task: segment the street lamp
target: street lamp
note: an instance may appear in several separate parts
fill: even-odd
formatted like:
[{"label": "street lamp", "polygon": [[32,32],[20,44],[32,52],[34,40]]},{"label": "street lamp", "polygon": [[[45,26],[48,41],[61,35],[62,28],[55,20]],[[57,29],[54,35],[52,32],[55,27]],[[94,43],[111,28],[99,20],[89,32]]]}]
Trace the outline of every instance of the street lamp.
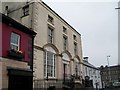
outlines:
[{"label": "street lamp", "polygon": [[108,67],[108,71],[109,81],[109,86],[110,84],[111,79],[110,72],[109,61],[110,55],[107,56]]},{"label": "street lamp", "polygon": [[110,55],[107,56],[108,68],[109,66],[109,59]]}]

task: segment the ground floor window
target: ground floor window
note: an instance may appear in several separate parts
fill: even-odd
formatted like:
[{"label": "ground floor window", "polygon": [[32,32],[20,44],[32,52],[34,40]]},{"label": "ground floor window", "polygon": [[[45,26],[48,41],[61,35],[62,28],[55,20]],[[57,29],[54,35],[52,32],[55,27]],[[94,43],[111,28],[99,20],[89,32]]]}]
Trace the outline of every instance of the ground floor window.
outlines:
[{"label": "ground floor window", "polygon": [[44,54],[44,76],[47,77],[55,77],[55,54],[54,53],[49,51],[45,51]]}]

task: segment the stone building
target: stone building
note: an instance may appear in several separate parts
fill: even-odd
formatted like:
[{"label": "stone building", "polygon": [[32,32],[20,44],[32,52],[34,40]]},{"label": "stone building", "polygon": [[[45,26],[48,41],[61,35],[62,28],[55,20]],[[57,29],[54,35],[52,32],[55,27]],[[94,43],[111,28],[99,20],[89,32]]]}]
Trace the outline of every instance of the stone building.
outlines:
[{"label": "stone building", "polygon": [[2,4],[3,6],[2,11],[3,13],[8,15],[8,16],[13,18],[29,28],[37,32],[37,34],[35,38],[34,49],[34,88],[48,88],[52,86],[57,88],[61,85],[62,88],[64,86],[70,88],[71,86],[71,77],[72,79],[73,77],[72,82],[73,80],[76,86],[80,86],[82,82],[82,56],[82,51],[81,34],[77,32],[74,28],[61,17],[47,5],[42,1],[36,2],[28,1],[30,2],[23,2],[19,3],[15,2],[10,3],[7,2]]},{"label": "stone building", "polygon": [[113,86],[113,83],[118,82],[120,82],[120,66],[118,65],[114,66],[108,66],[110,67],[106,66],[105,67],[101,66],[100,68],[101,72],[101,78],[103,86],[103,88],[107,88],[108,87]]}]

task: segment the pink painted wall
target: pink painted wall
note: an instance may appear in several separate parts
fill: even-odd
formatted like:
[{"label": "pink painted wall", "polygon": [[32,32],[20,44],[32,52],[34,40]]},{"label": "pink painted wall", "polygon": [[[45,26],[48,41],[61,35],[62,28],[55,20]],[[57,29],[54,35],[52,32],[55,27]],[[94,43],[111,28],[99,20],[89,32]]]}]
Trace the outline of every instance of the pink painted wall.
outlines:
[{"label": "pink painted wall", "polygon": [[0,21],[0,27],[2,24],[2,57],[6,57],[7,59],[8,55],[8,51],[10,50],[10,40],[11,34],[12,32],[16,33],[20,35],[20,45],[19,49],[23,52],[25,53],[25,57],[24,61],[30,62],[29,61],[31,60],[28,58],[28,54],[31,52],[28,50],[29,44],[29,40],[31,40],[31,37],[27,34],[23,32],[22,32],[15,28],[10,25],[6,25],[8,24],[2,23]]},{"label": "pink painted wall", "polygon": [[2,24],[0,24],[0,58],[2,55]]}]

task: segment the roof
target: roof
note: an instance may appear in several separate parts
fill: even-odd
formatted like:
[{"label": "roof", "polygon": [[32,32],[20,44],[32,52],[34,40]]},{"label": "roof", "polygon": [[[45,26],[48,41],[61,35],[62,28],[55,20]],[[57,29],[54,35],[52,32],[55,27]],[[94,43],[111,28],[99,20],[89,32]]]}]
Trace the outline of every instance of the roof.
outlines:
[{"label": "roof", "polygon": [[106,65],[105,67],[101,66],[100,69],[103,70],[108,70],[108,68],[109,68],[113,70],[116,69],[120,69],[120,65],[110,66],[109,67]]},{"label": "roof", "polygon": [[83,61],[83,65],[87,66],[91,68],[97,69],[98,71],[98,68],[88,62],[84,60]]},{"label": "roof", "polygon": [[9,17],[1,13],[0,12],[0,17],[2,17],[2,21],[1,19],[0,22],[6,23],[7,24],[11,24],[14,28],[19,29],[19,30],[32,36],[35,36],[37,33],[28,28],[20,23]]}]

